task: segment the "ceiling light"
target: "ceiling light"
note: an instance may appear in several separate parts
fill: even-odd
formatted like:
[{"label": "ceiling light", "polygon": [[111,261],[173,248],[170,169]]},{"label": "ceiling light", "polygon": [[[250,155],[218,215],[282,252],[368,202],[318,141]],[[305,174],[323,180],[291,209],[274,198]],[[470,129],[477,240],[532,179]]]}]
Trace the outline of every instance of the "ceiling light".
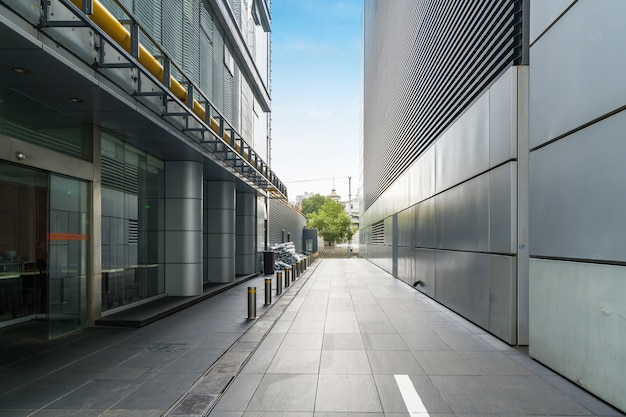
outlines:
[{"label": "ceiling light", "polygon": [[82,103],[83,101],[82,99],[75,97],[70,97],[72,98],[68,98],[68,102],[69,101],[73,103]]},{"label": "ceiling light", "polygon": [[30,73],[30,71],[28,69],[20,67],[14,67],[13,66],[12,71],[19,74],[23,74],[25,75]]}]

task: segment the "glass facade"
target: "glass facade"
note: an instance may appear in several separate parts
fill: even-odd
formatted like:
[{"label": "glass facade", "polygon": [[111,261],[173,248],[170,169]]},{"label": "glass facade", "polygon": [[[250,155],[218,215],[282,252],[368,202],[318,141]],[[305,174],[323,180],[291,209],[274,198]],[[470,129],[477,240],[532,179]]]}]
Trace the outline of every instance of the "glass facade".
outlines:
[{"label": "glass facade", "polygon": [[45,273],[47,269],[48,202],[48,173],[4,163],[0,164],[0,326],[34,318],[38,314],[46,314],[47,310],[47,278]]},{"label": "glass facade", "polygon": [[162,161],[103,132],[102,139],[102,246],[102,310],[105,311],[164,293],[164,270],[163,266],[164,224],[164,167]]}]

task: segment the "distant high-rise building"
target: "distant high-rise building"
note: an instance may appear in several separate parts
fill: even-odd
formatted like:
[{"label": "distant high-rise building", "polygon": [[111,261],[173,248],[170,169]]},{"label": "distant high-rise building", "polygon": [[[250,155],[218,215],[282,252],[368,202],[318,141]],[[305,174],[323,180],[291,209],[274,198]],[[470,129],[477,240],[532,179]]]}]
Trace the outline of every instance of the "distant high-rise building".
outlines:
[{"label": "distant high-rise building", "polygon": [[512,345],[528,345],[532,356],[614,405],[626,410],[624,379],[626,360],[621,315],[626,284],[626,253],[622,248],[626,227],[622,214],[626,199],[623,132],[626,128],[626,83],[623,76],[626,55],[619,53],[625,33],[623,21],[626,2],[615,0],[602,1],[488,0],[402,1],[366,0],[364,10],[364,161],[361,230],[361,255]]}]

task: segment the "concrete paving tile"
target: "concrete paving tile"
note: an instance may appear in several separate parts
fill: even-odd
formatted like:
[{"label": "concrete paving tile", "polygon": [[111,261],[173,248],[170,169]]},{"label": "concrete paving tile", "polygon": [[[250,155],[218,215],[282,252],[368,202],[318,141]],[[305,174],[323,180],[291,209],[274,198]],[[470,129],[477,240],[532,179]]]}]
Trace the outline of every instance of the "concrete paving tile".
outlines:
[{"label": "concrete paving tile", "polygon": [[325,320],[299,320],[297,319],[293,321],[288,333],[323,333],[325,326]]},{"label": "concrete paving tile", "polygon": [[451,320],[441,321],[429,322],[427,323],[428,327],[436,333],[469,333],[469,330],[465,327]]},{"label": "concrete paving tile", "polygon": [[215,406],[210,415],[214,415],[214,411],[239,411],[243,414],[249,402],[263,378],[263,374],[240,374],[231,384]]},{"label": "concrete paving tile", "polygon": [[294,320],[287,320],[283,318],[281,318],[275,323],[274,327],[270,330],[269,334],[282,333],[287,333],[293,321]]},{"label": "concrete paving tile", "polygon": [[524,413],[512,403],[512,399],[498,390],[497,387],[482,376],[430,376],[431,380],[446,402],[455,414],[498,415],[523,415]]},{"label": "concrete paving tile", "polygon": [[530,371],[499,351],[490,351],[486,352],[480,351],[475,351],[471,352],[459,352],[463,359],[473,367],[479,374],[484,375],[533,375]]},{"label": "concrete paving tile", "polygon": [[252,355],[244,367],[241,372],[244,373],[265,373],[267,370],[276,353],[276,350],[256,350]]},{"label": "concrete paving tile", "polygon": [[319,380],[315,402],[315,412],[382,412],[382,407],[377,392],[375,383],[372,375],[319,375]]},{"label": "concrete paving tile", "polygon": [[269,333],[261,343],[258,348],[260,350],[277,350],[284,338],[286,334],[284,333]]},{"label": "concrete paving tile", "polygon": [[275,412],[277,411],[269,412],[260,412],[257,411],[253,412],[245,412],[242,417],[314,417],[314,412],[296,412],[292,411],[288,412]]},{"label": "concrete paving tile", "polygon": [[288,333],[284,338],[279,348],[281,350],[318,350],[322,348],[322,343],[324,335],[321,333]]},{"label": "concrete paving tile", "polygon": [[479,372],[468,363],[458,352],[452,351],[412,351],[413,355],[424,370],[427,375],[479,375]]},{"label": "concrete paving tile", "polygon": [[397,331],[390,321],[359,321],[360,330],[362,334],[370,333],[387,334],[396,334]]},{"label": "concrete paving tile", "polygon": [[25,417],[33,415],[37,410],[38,409],[13,409],[7,408],[9,409],[0,410],[0,417]]},{"label": "concrete paving tile", "polygon": [[596,397],[592,394],[563,377],[556,375],[552,376],[544,376],[541,378],[564,394],[576,400],[581,405],[595,414],[599,416],[623,416],[624,414],[602,400]]},{"label": "concrete paving tile", "polygon": [[266,374],[261,381],[256,390],[245,412],[271,411],[284,412],[309,412],[314,409],[318,375],[314,374]]},{"label": "concrete paving tile", "polygon": [[360,331],[359,325],[356,319],[350,320],[334,320],[329,318],[326,321],[324,332],[327,333],[359,333]]},{"label": "concrete paving tile", "polygon": [[536,375],[543,376],[553,376],[557,375],[555,372],[529,356],[528,352],[522,348],[516,348],[519,349],[515,352],[505,352],[506,355]]},{"label": "concrete paving tile", "polygon": [[[396,381],[394,375],[375,375],[374,377],[385,415],[387,416],[391,413],[404,413],[408,416],[407,409],[403,398]],[[423,375],[409,375],[416,392],[419,396],[430,416],[439,413],[452,413],[452,411],[436,388],[427,376]]]},{"label": "concrete paving tile", "polygon": [[360,333],[325,333],[324,335],[322,349],[325,350],[363,350],[365,349],[362,337]]},{"label": "concrete paving tile", "polygon": [[199,348],[197,349],[191,349],[187,351],[181,356],[164,368],[162,372],[167,373],[191,372],[196,373],[199,371],[205,371],[211,367],[220,357],[224,352],[221,350],[208,350]]},{"label": "concrete paving tile", "polygon": [[160,417],[164,410],[108,410],[103,413],[101,417]]},{"label": "concrete paving tile", "polygon": [[242,417],[244,413],[243,411],[230,411],[212,410],[209,414],[210,417]]},{"label": "concrete paving tile", "polygon": [[383,374],[424,374],[424,371],[410,351],[369,351],[368,349],[367,353],[372,371],[374,375]]},{"label": "concrete paving tile", "polygon": [[322,374],[372,374],[372,371],[368,357],[365,351],[361,350],[356,350],[352,351],[348,350],[324,350],[322,352],[319,373]]},{"label": "concrete paving tile", "polygon": [[317,374],[319,370],[321,350],[282,350],[277,352],[267,370],[267,373],[282,374],[289,374],[293,373],[298,374],[314,373]]},{"label": "concrete paving tile", "polygon": [[192,373],[171,373],[167,374],[161,373],[157,374],[119,402],[114,405],[113,409],[149,410],[161,408],[163,410],[167,409],[200,377],[201,373],[196,374]]},{"label": "concrete paving tile", "polygon": [[584,415],[590,412],[579,404],[573,399],[559,391],[537,376],[487,376],[486,378],[502,392],[510,398],[512,403],[525,414],[542,415]]},{"label": "concrete paving tile", "polygon": [[[386,417],[388,414],[381,413],[363,412],[365,413],[357,412],[315,412],[313,417]],[[408,417],[408,413],[404,413],[406,415],[402,417]]]},{"label": "concrete paving tile", "polygon": [[423,350],[433,351],[434,350],[452,350],[452,348],[441,338],[434,332],[428,329],[423,329],[418,332],[400,334],[401,337],[410,350],[416,351]]},{"label": "concrete paving tile", "polygon": [[62,409],[66,410],[79,409],[107,409],[127,396],[140,386],[139,382],[126,380],[96,380],[91,381],[47,406],[50,409]]},{"label": "concrete paving tile", "polygon": [[367,351],[374,350],[408,350],[407,346],[401,337],[397,334],[381,334],[370,333],[366,334],[363,334],[363,340]]},{"label": "concrete paving tile", "polygon": [[452,348],[457,351],[496,351],[495,347],[473,334],[459,333],[439,333],[438,336]]},{"label": "concrete paving tile", "polygon": [[[361,312],[381,313],[384,311],[383,310],[379,305],[375,303],[373,304],[369,304],[353,303],[354,309],[354,311],[358,313]],[[384,319],[387,320],[387,318]]]}]

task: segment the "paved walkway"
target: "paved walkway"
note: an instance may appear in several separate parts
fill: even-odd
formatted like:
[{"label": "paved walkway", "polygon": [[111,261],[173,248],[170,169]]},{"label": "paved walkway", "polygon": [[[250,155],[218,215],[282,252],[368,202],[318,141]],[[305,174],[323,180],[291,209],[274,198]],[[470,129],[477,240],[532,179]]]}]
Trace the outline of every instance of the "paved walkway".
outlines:
[{"label": "paved walkway", "polygon": [[[619,416],[624,415],[529,358],[525,350],[510,347],[364,260],[319,260],[308,271],[268,307],[263,306],[263,277],[257,278],[141,329],[92,328],[63,339],[6,344],[0,331],[0,416],[127,416],[131,417],[184,416],[241,417],[359,417],[528,416]],[[247,285],[259,288],[257,309],[260,319],[247,321]]]}]

